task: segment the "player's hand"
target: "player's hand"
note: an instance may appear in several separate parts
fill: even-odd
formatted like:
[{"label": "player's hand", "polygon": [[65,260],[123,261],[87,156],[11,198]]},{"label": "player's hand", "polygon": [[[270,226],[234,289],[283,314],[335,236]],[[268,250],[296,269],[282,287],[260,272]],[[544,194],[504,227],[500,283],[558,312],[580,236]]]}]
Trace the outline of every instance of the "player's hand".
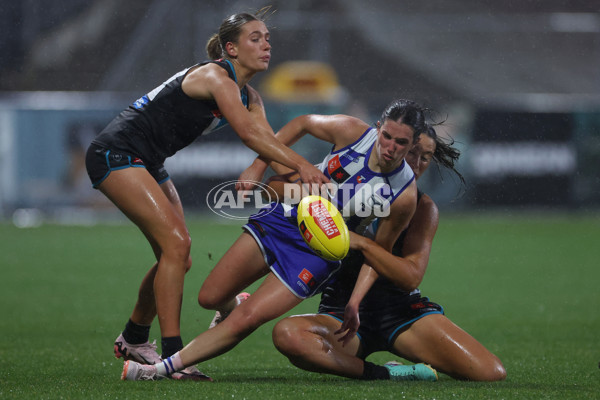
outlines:
[{"label": "player's hand", "polygon": [[251,165],[242,172],[237,181],[235,187],[236,191],[243,191],[252,190],[256,187],[257,183],[262,181],[264,173],[264,171],[255,168]]},{"label": "player's hand", "polygon": [[364,242],[368,239],[365,237],[352,231],[349,231],[349,235],[350,243],[349,248],[353,250],[361,250],[363,247]]},{"label": "player's hand", "polygon": [[352,339],[355,335],[360,325],[359,313],[358,312],[358,307],[347,303],[344,314],[344,320],[341,326],[338,330],[333,333],[336,335],[346,333],[338,339],[338,342],[342,342],[343,347],[347,345]]},{"label": "player's hand", "polygon": [[322,186],[330,182],[328,178],[316,167],[310,163],[306,163],[300,167],[297,171],[303,184],[308,184],[310,189],[309,188],[310,194],[320,195]]},{"label": "player's hand", "polygon": [[269,185],[272,182],[296,183],[300,181],[298,174],[294,171],[290,172],[285,174],[275,175],[272,176],[265,181],[265,184]]}]

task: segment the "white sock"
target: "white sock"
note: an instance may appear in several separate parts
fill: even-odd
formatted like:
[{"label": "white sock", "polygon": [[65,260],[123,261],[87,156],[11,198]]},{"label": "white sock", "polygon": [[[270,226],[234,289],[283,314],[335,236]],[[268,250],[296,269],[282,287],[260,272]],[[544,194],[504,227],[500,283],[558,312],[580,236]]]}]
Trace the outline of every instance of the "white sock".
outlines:
[{"label": "white sock", "polygon": [[155,364],[156,369],[158,374],[165,376],[172,374],[185,368],[182,362],[180,356],[178,352],[173,355],[162,361],[161,363]]}]

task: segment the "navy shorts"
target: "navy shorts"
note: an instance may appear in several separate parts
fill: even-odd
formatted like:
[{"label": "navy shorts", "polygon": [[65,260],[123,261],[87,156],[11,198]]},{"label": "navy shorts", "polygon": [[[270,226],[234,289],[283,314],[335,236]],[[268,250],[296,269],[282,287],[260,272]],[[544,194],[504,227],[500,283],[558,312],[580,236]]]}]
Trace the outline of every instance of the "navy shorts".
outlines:
[{"label": "navy shorts", "polygon": [[[361,311],[359,315],[360,319],[360,326],[357,333],[363,347],[363,353],[360,358],[366,358],[368,355],[378,351],[392,351],[394,342],[399,334],[406,328],[416,321],[428,315],[435,314],[444,314],[443,307],[436,303],[430,302],[427,297],[421,297],[419,293],[405,297],[407,298],[399,304],[390,304],[379,309],[366,312]],[[319,313],[330,316],[343,323],[344,310],[329,311],[325,311],[320,307]]]},{"label": "navy shorts", "polygon": [[142,159],[136,155],[118,150],[108,149],[92,143],[87,150],[86,159],[86,168],[94,189],[107,178],[111,171],[127,168],[136,167],[146,168],[156,181],[160,184],[168,180],[170,177],[163,164],[155,165],[145,165]]},{"label": "navy shorts", "polygon": [[[292,209],[279,203],[271,203],[249,218],[248,222],[243,228],[254,237],[262,251],[265,261],[271,270],[288,289],[296,296],[303,299],[313,296],[322,290],[323,286],[334,273],[339,270],[342,262],[325,260],[314,253],[304,242],[296,222],[297,215],[296,208]],[[286,217],[286,211],[285,206],[290,214]]]}]

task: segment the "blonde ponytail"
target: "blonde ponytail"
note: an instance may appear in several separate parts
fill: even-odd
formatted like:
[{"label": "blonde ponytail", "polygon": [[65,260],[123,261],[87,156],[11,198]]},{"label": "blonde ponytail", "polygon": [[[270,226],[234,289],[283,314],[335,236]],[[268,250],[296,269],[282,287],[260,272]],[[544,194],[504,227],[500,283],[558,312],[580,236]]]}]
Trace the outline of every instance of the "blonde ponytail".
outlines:
[{"label": "blonde ponytail", "polygon": [[223,57],[223,50],[220,43],[219,35],[215,33],[208,40],[206,45],[206,49],[209,59],[214,60],[219,59]]}]

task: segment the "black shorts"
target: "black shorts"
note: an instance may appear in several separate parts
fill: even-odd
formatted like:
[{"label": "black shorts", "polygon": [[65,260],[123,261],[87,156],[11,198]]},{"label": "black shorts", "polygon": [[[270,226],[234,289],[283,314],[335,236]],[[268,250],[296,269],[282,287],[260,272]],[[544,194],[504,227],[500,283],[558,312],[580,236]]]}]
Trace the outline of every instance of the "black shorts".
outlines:
[{"label": "black shorts", "polygon": [[[443,307],[438,304],[429,301],[428,297],[422,297],[419,294],[408,296],[406,301],[399,304],[394,304],[369,312],[360,312],[360,326],[358,330],[357,335],[363,347],[363,353],[359,356],[364,359],[370,354],[379,351],[392,351],[394,342],[398,335],[406,328],[419,319],[431,314],[444,314]],[[320,312],[320,314],[328,315],[343,323],[344,314],[342,310],[334,311]]]},{"label": "black shorts", "polygon": [[139,167],[146,168],[156,181],[160,184],[168,180],[170,177],[163,164],[155,165],[146,165],[141,158],[133,154],[118,150],[114,150],[105,148],[96,144],[92,143],[87,150],[86,159],[86,168],[94,189],[107,178],[111,171],[133,167]]}]

